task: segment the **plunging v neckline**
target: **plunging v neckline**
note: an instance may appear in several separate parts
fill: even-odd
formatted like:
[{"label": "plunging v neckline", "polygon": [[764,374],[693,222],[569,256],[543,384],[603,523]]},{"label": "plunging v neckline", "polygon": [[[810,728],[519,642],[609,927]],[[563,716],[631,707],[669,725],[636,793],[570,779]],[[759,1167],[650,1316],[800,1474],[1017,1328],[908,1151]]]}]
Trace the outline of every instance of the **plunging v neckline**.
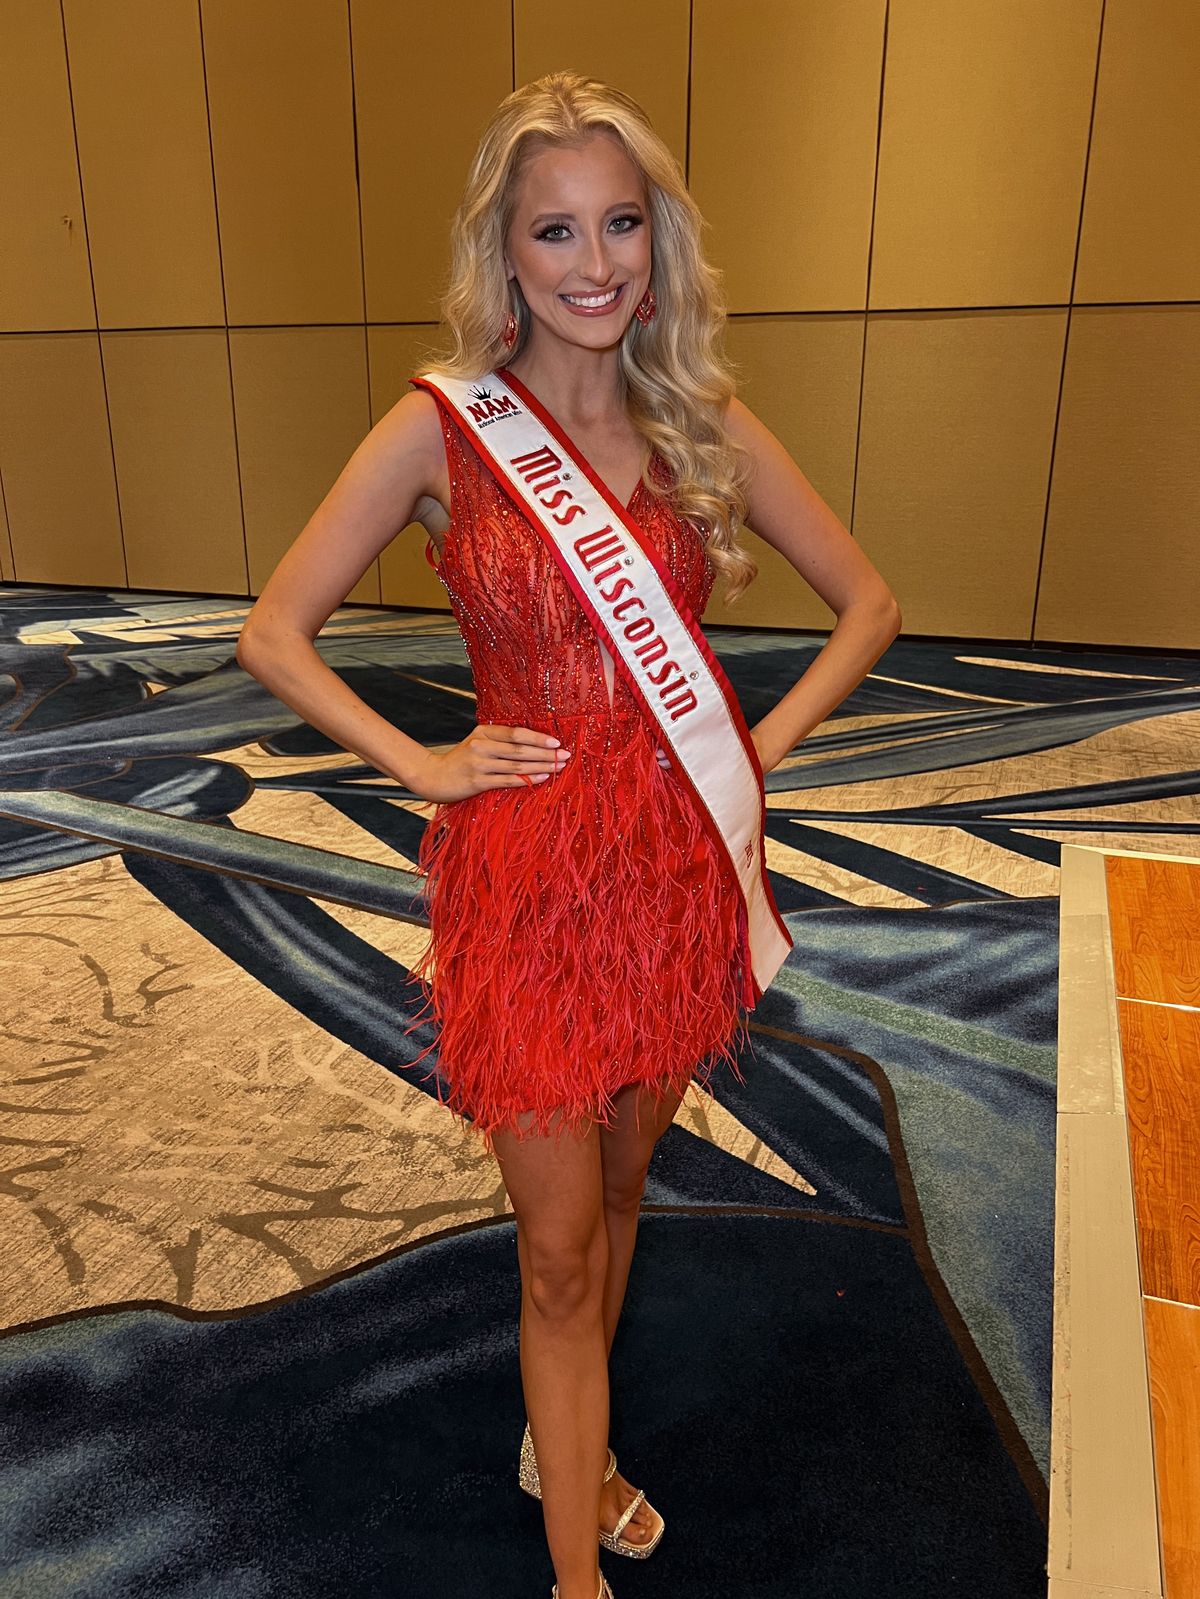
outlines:
[{"label": "plunging v neckline", "polygon": [[[496,371],[518,394],[534,414],[573,456],[595,485],[602,490],[608,500],[619,505],[625,514],[629,514],[641,490],[645,488],[644,473],[640,475],[630,496],[626,501],[620,502],[609,486],[605,484],[584,454],[554,417],[520,379],[505,366],[500,366]],[[654,453],[652,449],[650,459]]]},{"label": "plunging v neckline", "polygon": [[[640,475],[630,497],[622,503],[594,469],[588,459],[554,417],[520,379],[505,366],[496,369],[499,376],[514,389],[530,410],[543,424],[562,447],[571,454],[582,470],[610,503],[620,506],[621,514],[630,515],[641,491],[645,488],[644,473]],[[596,641],[601,663],[601,672],[609,713],[614,712],[616,691],[615,666],[610,653],[598,635]],[[608,673],[608,663],[613,665],[613,678],[610,684]],[[651,449],[650,461],[655,454]]]}]

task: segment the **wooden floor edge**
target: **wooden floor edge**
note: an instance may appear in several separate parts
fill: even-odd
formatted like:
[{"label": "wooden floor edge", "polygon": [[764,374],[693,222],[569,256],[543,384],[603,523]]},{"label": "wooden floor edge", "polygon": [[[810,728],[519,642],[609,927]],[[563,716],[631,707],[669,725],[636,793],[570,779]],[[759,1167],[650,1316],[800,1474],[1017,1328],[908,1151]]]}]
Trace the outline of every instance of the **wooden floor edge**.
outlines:
[{"label": "wooden floor edge", "polygon": [[1048,1599],[1164,1599],[1149,1378],[1107,899],[1105,853],[1087,846],[1063,845],[1061,855],[1058,1108],[1055,1188],[1054,1305]]},{"label": "wooden floor edge", "polygon": [[1048,1599],[1161,1599],[1159,1590],[1119,1588],[1111,1585],[1101,1585],[1061,1578],[1051,1578]]},{"label": "wooden floor edge", "polygon": [[1064,855],[1067,850],[1080,853],[1088,853],[1103,856],[1137,857],[1137,858],[1194,865],[1200,865],[1200,858],[1178,853],[1126,849],[1079,844],[1064,844],[1062,847]]}]

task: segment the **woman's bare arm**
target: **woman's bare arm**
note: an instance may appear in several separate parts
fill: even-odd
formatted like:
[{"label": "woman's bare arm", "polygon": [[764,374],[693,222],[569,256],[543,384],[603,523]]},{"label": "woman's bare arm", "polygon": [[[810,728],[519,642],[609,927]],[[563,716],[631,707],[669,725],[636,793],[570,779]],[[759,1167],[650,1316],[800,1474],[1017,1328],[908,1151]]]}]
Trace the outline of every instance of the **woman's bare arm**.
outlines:
[{"label": "woman's bare arm", "polygon": [[751,731],[766,771],[776,765],[860,683],[899,632],[902,620],[899,605],[889,586],[830,507],[821,498],[779,440],[741,401],[734,397],[725,416],[729,433],[753,458],[753,474],[747,489],[746,525],[782,553],[839,618],[825,644],[796,683]]},{"label": "woman's bare arm", "polygon": [[558,741],[528,728],[477,727],[467,739],[443,753],[425,747],[369,707],[323,660],[312,641],[392,537],[425,510],[436,514],[439,472],[445,474],[441,426],[433,398],[420,390],[403,396],[362,441],[307,524],[280,561],[244,622],[236,652],[237,663],[313,727],[429,800],[456,800],[486,788],[519,784],[523,772],[540,781],[562,767],[553,754]]}]

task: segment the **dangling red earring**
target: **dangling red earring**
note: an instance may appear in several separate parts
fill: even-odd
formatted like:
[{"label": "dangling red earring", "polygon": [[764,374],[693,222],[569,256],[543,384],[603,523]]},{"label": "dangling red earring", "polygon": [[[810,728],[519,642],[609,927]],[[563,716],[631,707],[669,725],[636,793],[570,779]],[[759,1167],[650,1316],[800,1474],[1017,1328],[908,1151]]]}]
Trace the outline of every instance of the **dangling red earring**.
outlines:
[{"label": "dangling red earring", "polygon": [[518,321],[510,309],[501,333],[502,340],[506,347],[511,348],[516,341],[519,329]]},{"label": "dangling red earring", "polygon": [[643,325],[648,324],[656,314],[657,308],[656,297],[652,288],[648,286],[644,295],[635,310],[635,314]]}]

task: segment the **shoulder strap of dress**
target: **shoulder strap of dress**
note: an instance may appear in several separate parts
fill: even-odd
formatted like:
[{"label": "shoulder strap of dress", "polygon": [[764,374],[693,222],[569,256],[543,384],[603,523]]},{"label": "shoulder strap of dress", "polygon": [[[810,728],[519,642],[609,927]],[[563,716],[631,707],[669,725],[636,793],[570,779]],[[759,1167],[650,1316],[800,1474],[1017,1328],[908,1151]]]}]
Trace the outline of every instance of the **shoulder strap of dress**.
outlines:
[{"label": "shoulder strap of dress", "polygon": [[[411,375],[407,381],[415,387],[423,389],[431,394],[435,402],[444,437],[447,431],[444,419],[450,423],[450,430],[455,438],[470,442],[456,408],[435,384],[429,382],[419,375]],[[439,572],[439,561],[434,559],[435,546],[431,537],[427,537],[424,552],[425,559],[435,573]]]}]

